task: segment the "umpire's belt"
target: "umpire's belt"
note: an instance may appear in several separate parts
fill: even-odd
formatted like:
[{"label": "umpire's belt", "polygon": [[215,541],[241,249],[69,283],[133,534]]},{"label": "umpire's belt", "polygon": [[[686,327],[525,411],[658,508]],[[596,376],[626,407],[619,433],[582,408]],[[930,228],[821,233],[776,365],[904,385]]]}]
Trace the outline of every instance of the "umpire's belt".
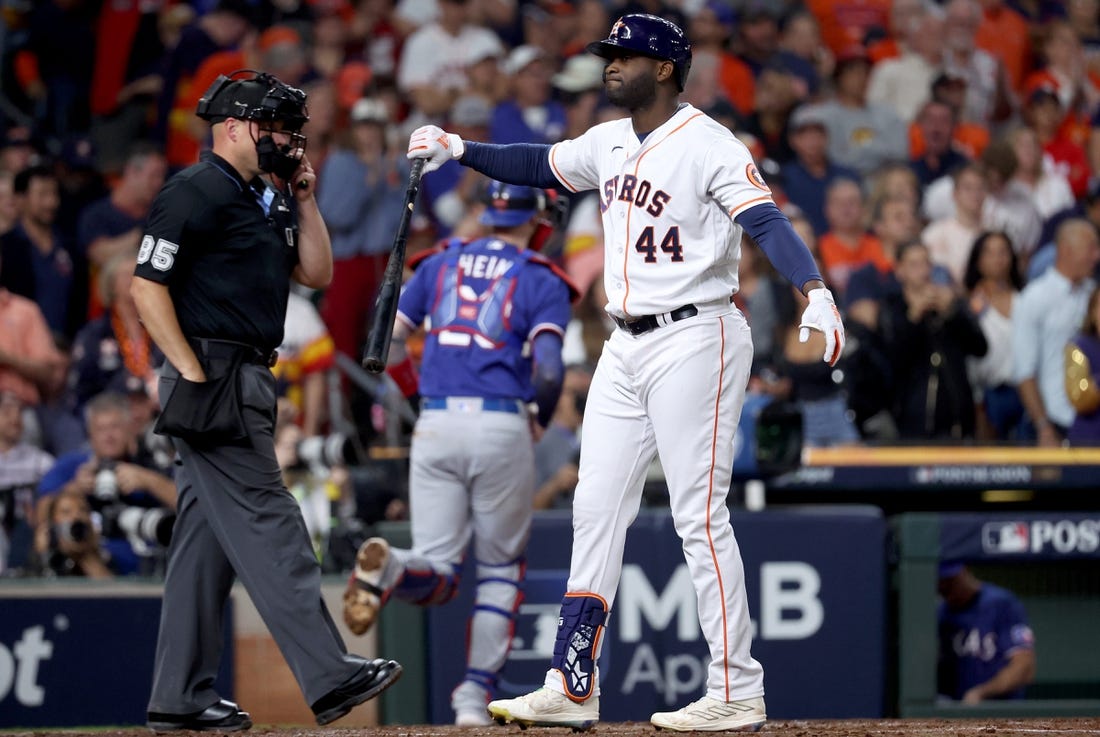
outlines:
[{"label": "umpire's belt", "polygon": [[207,359],[222,360],[260,365],[268,367],[274,367],[278,358],[278,351],[266,351],[247,344],[226,340],[202,338],[190,338],[189,342],[194,350]]},{"label": "umpire's belt", "polygon": [[613,315],[615,321],[620,328],[635,336],[647,333],[661,326],[695,316],[700,312],[694,304],[688,304],[666,313],[654,315],[647,315],[627,320]]},{"label": "umpire's belt", "polygon": [[525,413],[525,404],[520,400],[516,399],[451,396],[452,397],[425,398],[421,400],[421,410],[449,410],[463,412],[476,412],[480,411],[501,412],[520,414]]}]

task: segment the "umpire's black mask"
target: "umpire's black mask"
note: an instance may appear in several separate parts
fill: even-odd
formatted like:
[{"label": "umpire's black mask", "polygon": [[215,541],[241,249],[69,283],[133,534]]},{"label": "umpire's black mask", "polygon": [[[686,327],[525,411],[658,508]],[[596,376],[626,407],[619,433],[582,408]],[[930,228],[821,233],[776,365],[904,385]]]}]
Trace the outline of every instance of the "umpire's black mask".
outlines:
[{"label": "umpire's black mask", "polygon": [[[305,93],[280,81],[270,74],[248,70],[241,70],[226,76],[219,76],[199,101],[196,115],[215,124],[229,117],[256,122],[261,133],[255,141],[259,168],[288,182],[298,168],[308,140],[300,131],[309,118]],[[276,133],[289,137],[287,143],[278,143],[275,138]],[[238,74],[254,74],[252,79],[234,79]]]}]

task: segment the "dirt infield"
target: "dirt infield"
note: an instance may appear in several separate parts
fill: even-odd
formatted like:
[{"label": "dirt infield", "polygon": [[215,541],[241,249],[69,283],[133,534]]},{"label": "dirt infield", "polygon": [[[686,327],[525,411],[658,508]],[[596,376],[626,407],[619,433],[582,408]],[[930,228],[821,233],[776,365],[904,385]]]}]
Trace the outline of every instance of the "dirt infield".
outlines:
[{"label": "dirt infield", "polygon": [[[885,720],[822,720],[772,721],[759,733],[789,737],[900,737],[952,735],[962,737],[1035,737],[1040,734],[1055,737],[1100,737],[1100,719],[1035,718],[1031,719]],[[427,725],[390,726],[371,728],[348,728],[272,727],[260,725],[241,735],[253,737],[516,737],[522,733],[527,737],[573,737],[573,731],[566,729],[532,729],[525,732],[516,726],[473,728]],[[659,732],[646,723],[638,722],[600,724],[586,734],[592,737],[624,737],[630,735],[645,735],[655,737]],[[75,730],[56,731],[34,730],[23,732],[0,731],[4,737],[71,737],[82,732]],[[98,730],[93,733],[98,737],[149,737],[152,733],[146,729]],[[180,735],[198,734],[180,731]],[[671,736],[671,731],[659,734]]]}]

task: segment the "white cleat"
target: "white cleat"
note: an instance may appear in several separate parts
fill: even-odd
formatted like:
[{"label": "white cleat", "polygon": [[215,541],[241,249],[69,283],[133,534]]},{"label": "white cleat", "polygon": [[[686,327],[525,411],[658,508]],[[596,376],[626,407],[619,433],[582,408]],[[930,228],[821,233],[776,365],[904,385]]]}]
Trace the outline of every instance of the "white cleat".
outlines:
[{"label": "white cleat", "polygon": [[387,541],[378,536],[365,541],[358,551],[355,569],[349,580],[343,599],[343,611],[345,623],[354,635],[363,635],[373,624],[381,608],[384,591],[380,585],[390,553],[390,548]]},{"label": "white cleat", "polygon": [[498,724],[506,724],[514,722],[523,728],[531,726],[556,727],[569,727],[576,731],[588,730],[598,722],[599,718],[598,696],[593,696],[583,702],[575,702],[559,692],[546,688],[541,688],[533,692],[516,698],[490,701],[488,711]]},{"label": "white cleat", "polygon": [[460,727],[480,727],[487,726],[493,723],[487,710],[487,704],[489,700],[489,693],[482,685],[469,680],[464,680],[452,691],[451,700],[451,705],[456,715],[454,725]]},{"label": "white cleat", "polygon": [[700,699],[674,712],[659,712],[653,714],[650,721],[655,727],[680,732],[757,731],[766,723],[765,700],[761,697],[738,701],[724,702],[705,696]]},{"label": "white cleat", "polygon": [[456,712],[456,716],[454,724],[458,727],[481,727],[490,725],[494,722],[485,708],[478,710],[461,710]]}]

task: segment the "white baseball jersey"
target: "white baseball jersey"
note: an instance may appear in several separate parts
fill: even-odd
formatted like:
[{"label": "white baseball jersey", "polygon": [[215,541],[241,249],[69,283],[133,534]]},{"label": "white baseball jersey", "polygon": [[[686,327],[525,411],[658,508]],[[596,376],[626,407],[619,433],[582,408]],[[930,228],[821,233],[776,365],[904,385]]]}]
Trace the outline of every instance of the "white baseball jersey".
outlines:
[{"label": "white baseball jersey", "polygon": [[729,130],[689,104],[683,104],[671,118],[639,142],[630,117],[597,125],[576,139],[559,142],[550,149],[549,160],[556,177],[571,191],[599,189],[605,242],[605,282],[609,312],[622,318],[670,312],[690,301],[702,303],[726,299],[737,290],[742,228],[732,219],[747,208],[772,199],[770,190],[755,167],[749,151]]},{"label": "white baseball jersey", "polygon": [[[763,695],[763,668],[750,656],[751,632],[743,567],[725,499],[732,475],[733,442],[753,355],[750,327],[729,299],[738,287],[741,229],[732,219],[745,209],[772,199],[745,146],[723,127],[690,105],[684,105],[667,121],[639,142],[629,118],[595,126],[577,139],[556,144],[550,149],[549,162],[561,184],[575,191],[595,188],[600,191],[609,313],[624,318],[664,314],[690,303],[697,308],[697,316],[677,321],[658,321],[660,327],[638,334],[614,329],[600,356],[586,403],[578,481],[573,500],[574,539],[567,596],[590,596],[613,608],[621,571],[626,533],[639,508],[646,470],[659,453],[669,490],[669,503],[698,598],[700,625],[712,655],[707,672],[707,695],[721,701],[748,699]],[[543,684],[565,694],[571,676],[552,666]]]}]

